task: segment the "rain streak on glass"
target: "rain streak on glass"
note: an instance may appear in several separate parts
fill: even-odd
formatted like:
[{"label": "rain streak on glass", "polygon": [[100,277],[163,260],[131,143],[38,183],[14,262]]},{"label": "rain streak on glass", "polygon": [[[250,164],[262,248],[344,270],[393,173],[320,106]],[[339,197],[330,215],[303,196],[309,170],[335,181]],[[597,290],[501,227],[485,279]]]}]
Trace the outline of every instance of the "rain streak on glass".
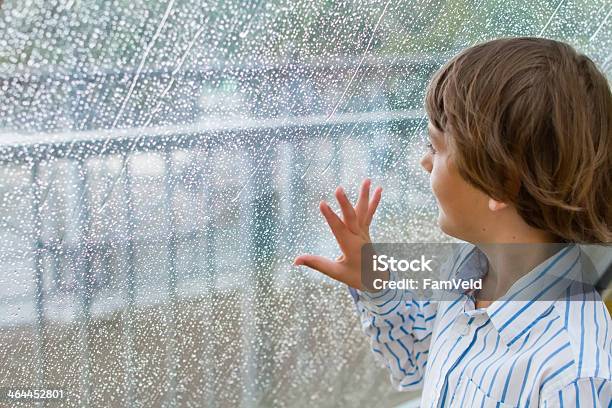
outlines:
[{"label": "rain streak on glass", "polygon": [[317,209],[320,199],[332,203],[335,186],[343,185],[354,201],[359,183],[367,175],[385,191],[371,234],[379,242],[445,241],[436,226],[436,208],[425,172],[419,166],[426,123],[422,102],[428,78],[442,63],[464,47],[499,36],[535,35],[565,40],[592,57],[609,75],[612,71],[612,5],[604,0],[471,1],[409,0],[290,1],[122,0],[0,0],[0,387],[55,385],[67,391],[64,407],[194,406],[394,406],[414,396],[391,391],[387,372],[375,365],[345,287],[308,270],[290,265],[296,255],[308,252],[336,258],[339,249]]}]

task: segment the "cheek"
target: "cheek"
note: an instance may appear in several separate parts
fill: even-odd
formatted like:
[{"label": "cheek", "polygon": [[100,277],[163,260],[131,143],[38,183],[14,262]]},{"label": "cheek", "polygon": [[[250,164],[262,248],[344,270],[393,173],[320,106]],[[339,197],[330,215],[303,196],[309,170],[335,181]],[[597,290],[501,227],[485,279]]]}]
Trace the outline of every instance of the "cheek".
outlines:
[{"label": "cheek", "polygon": [[469,220],[473,213],[478,211],[480,205],[477,201],[479,193],[460,177],[456,169],[450,165],[447,160],[438,160],[432,170],[430,181],[433,194],[436,198],[440,212],[443,216],[445,223],[450,222],[454,224]]},{"label": "cheek", "polygon": [[444,205],[450,196],[452,196],[452,190],[453,184],[446,163],[440,160],[433,166],[430,178],[430,182],[432,191],[434,195],[440,204]]}]

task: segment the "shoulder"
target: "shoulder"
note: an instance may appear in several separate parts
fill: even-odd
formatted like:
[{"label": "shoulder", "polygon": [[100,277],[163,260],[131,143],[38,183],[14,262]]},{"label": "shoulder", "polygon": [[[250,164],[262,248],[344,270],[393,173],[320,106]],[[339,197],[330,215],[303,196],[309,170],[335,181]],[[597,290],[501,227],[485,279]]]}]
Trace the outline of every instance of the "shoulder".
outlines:
[{"label": "shoulder", "polygon": [[564,297],[554,302],[554,311],[559,317],[563,328],[562,335],[569,344],[573,359],[572,369],[559,379],[556,388],[567,386],[576,382],[591,378],[612,381],[612,319],[598,293],[594,289],[572,294],[568,292]]}]

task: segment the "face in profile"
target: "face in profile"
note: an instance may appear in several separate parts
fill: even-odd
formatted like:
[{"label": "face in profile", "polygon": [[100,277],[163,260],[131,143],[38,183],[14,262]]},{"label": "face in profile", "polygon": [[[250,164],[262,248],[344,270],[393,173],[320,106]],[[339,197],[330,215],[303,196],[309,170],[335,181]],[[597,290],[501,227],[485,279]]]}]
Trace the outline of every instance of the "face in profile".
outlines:
[{"label": "face in profile", "polygon": [[429,143],[428,150],[421,159],[421,165],[430,174],[430,185],[438,207],[438,224],[442,231],[448,235],[470,242],[478,242],[487,232],[487,225],[490,221],[491,214],[488,208],[488,196],[473,186],[461,177],[452,160],[451,149],[448,142],[449,135],[437,129],[429,122],[428,129]]}]

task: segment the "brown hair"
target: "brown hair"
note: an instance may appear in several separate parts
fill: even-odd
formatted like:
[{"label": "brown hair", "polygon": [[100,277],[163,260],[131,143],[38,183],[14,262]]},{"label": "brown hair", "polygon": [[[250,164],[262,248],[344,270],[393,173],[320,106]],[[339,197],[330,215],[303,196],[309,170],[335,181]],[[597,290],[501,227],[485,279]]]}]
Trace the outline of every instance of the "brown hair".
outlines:
[{"label": "brown hair", "polygon": [[447,135],[453,161],[462,177],[493,198],[514,205],[522,218],[530,225],[554,234],[563,242],[594,243],[610,243],[612,239],[610,227],[612,216],[612,96],[608,82],[592,61],[565,43],[541,38],[522,37],[499,39],[469,47],[447,62],[434,76],[428,88],[425,103],[427,113],[432,124]]}]

